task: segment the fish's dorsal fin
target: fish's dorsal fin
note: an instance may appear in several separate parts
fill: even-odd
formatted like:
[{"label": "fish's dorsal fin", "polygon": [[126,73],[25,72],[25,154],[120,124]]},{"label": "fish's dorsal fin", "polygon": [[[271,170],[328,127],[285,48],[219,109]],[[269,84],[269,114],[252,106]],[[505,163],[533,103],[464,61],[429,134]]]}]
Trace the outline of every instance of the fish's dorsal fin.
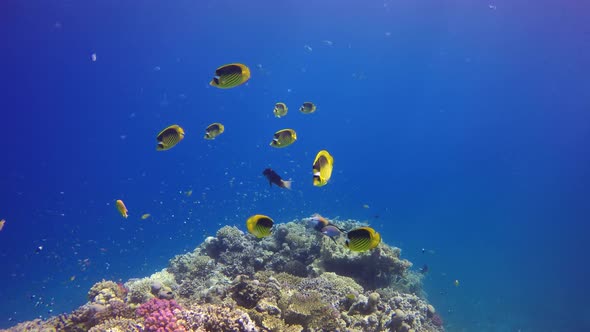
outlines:
[{"label": "fish's dorsal fin", "polygon": [[342,233],[346,233],[343,229],[336,225],[330,222],[329,225],[333,226],[337,229]]}]

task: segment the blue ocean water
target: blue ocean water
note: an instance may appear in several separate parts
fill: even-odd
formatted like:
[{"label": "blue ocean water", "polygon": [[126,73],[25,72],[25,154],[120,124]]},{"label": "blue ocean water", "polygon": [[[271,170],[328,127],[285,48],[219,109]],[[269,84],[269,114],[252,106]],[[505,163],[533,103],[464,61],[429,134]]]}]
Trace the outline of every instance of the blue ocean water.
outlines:
[{"label": "blue ocean water", "polygon": [[[427,263],[431,269],[424,282],[428,297],[442,315],[448,331],[590,331],[587,246],[590,182],[590,57],[588,4],[574,2],[393,0],[243,1],[231,0],[118,2],[39,1],[5,1],[0,5],[2,146],[0,168],[0,218],[7,221],[0,234],[0,327],[72,310],[86,301],[86,291],[100,279],[123,280],[146,276],[165,267],[169,258],[191,250],[225,224],[243,228],[246,217],[261,212],[282,223],[318,212],[328,217],[353,218],[369,222],[389,244],[402,248],[402,255],[419,267]],[[253,74],[248,84],[224,91],[207,85],[217,67],[230,62],[246,63]],[[332,181],[322,189],[311,186],[311,165],[316,152],[325,148],[336,158]],[[176,122],[186,130],[185,140],[169,151],[155,152],[155,135],[162,129]],[[274,131],[294,127],[299,141],[286,149],[268,147]],[[269,166],[294,183],[291,192],[269,187],[261,171]],[[212,142],[203,139],[204,128],[212,122],[223,122],[227,131]],[[291,109],[285,118],[275,119],[271,109],[280,100]],[[318,112],[307,116],[296,111],[303,101],[314,101]],[[123,220],[114,207],[115,199],[123,199],[131,214]]]}]

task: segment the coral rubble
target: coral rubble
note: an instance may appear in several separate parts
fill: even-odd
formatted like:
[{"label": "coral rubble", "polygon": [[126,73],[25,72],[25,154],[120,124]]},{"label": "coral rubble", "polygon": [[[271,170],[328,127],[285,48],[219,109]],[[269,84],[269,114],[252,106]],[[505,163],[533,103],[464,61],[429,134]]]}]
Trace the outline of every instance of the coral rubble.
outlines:
[{"label": "coral rubble", "polygon": [[[71,313],[57,316],[44,321],[36,320],[19,324],[7,331],[273,331],[444,331],[441,317],[423,296],[421,275],[410,271],[411,262],[400,258],[401,250],[382,243],[375,249],[364,253],[351,252],[340,243],[309,229],[300,220],[276,225],[271,236],[259,239],[236,228],[227,226],[220,229],[214,237],[209,237],[192,252],[174,257],[167,268],[147,278],[130,280],[124,285],[104,280],[94,285],[88,293],[88,302]],[[351,220],[339,223],[348,228],[359,225]]]}]

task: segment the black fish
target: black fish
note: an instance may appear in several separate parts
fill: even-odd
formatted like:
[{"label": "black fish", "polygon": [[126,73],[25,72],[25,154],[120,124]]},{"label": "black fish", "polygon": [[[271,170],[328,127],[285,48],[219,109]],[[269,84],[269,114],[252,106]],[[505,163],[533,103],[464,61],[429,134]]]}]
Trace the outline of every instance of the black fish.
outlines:
[{"label": "black fish", "polygon": [[268,168],[264,170],[262,174],[269,180],[269,184],[271,187],[273,183],[274,184],[281,188],[291,189],[291,182],[293,181],[286,181],[281,178],[276,172],[269,168]]}]

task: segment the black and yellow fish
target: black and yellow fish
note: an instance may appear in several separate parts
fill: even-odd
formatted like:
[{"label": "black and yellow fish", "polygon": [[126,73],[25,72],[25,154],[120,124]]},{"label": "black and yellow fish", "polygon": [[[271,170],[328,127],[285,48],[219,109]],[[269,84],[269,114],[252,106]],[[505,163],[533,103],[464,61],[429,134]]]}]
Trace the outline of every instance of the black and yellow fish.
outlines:
[{"label": "black and yellow fish", "polygon": [[286,115],[288,111],[288,108],[285,103],[279,102],[275,104],[275,106],[273,112],[275,116],[275,117],[280,118]]},{"label": "black and yellow fish", "polygon": [[240,85],[244,83],[250,79],[251,74],[249,69],[246,65],[238,63],[234,63],[230,64],[224,65],[216,69],[215,75],[209,84],[212,86],[225,89],[232,88]]},{"label": "black and yellow fish", "polygon": [[208,140],[211,140],[218,136],[224,132],[224,125],[220,123],[213,123],[208,126],[205,131],[206,131],[204,138]]},{"label": "black and yellow fish", "polygon": [[254,215],[247,219],[246,224],[248,232],[252,234],[258,238],[266,237],[270,235],[274,222],[270,217],[264,215],[260,215],[256,214],[258,215]]},{"label": "black and yellow fish", "polygon": [[305,114],[310,114],[315,112],[316,110],[316,106],[311,102],[304,102],[300,108],[299,111]]},{"label": "black and yellow fish", "polygon": [[370,250],[375,248],[381,242],[381,238],[380,234],[370,227],[365,226],[352,230],[347,233],[347,239],[345,244],[351,251],[362,252]]},{"label": "black and yellow fish", "polygon": [[158,151],[162,151],[167,150],[173,147],[177,144],[184,138],[185,134],[184,130],[180,126],[176,125],[171,125],[159,133],[156,138],[158,142],[156,149]]},{"label": "black and yellow fish", "polygon": [[277,131],[274,135],[274,137],[270,144],[270,146],[278,148],[281,148],[286,147],[294,143],[297,139],[296,132],[292,129],[284,129]]},{"label": "black and yellow fish", "polygon": [[313,185],[320,187],[326,185],[330,179],[332,174],[333,168],[334,158],[325,150],[321,150],[316,156],[313,165],[312,169],[313,175]]}]

